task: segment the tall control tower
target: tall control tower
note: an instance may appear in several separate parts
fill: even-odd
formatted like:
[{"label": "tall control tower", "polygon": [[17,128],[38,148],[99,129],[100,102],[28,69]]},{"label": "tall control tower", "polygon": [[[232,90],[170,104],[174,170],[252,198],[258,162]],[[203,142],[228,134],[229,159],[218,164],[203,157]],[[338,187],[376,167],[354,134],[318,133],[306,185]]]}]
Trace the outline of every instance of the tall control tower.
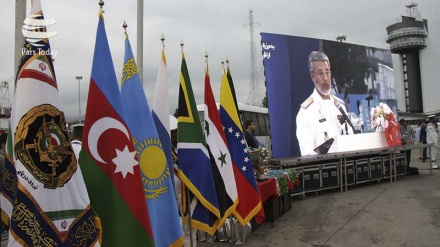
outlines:
[{"label": "tall control tower", "polygon": [[402,71],[403,87],[403,94],[404,102],[398,102],[404,104],[406,108],[398,107],[408,113],[421,113],[430,114],[440,112],[440,88],[437,86],[440,79],[440,59],[439,55],[428,36],[428,21],[422,18],[420,12],[417,11],[417,3],[406,4],[407,12],[407,16],[401,16],[401,20],[391,25],[386,28],[388,37],[386,42],[390,44],[391,53],[399,54],[399,61],[400,71]]}]

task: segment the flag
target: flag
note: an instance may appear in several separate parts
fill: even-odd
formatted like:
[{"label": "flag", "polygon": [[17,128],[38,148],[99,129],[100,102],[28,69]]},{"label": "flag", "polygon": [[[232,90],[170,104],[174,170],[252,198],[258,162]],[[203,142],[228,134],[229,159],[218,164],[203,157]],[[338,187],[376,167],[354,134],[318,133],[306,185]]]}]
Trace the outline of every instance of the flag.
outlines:
[{"label": "flag", "polygon": [[[140,165],[145,198],[147,204],[156,247],[169,246],[183,246],[183,235],[172,182],[174,178],[174,172],[168,168],[167,161],[162,144],[156,129],[142,85],[141,81],[132,52],[131,46],[127,35],[125,42],[125,54],[122,77],[121,88],[121,93],[123,104],[126,110],[128,125],[133,138],[133,142]],[[169,137],[166,141],[170,141]]]},{"label": "flag", "polygon": [[103,230],[103,244],[107,246],[154,246],[150,221],[145,200],[140,171],[131,135],[128,129],[126,118],[105,30],[103,12],[100,12],[99,17],[89,90],[85,119],[82,147],[80,154],[80,163],[93,208],[101,218]]},{"label": "flag", "polygon": [[220,216],[220,220],[219,225],[222,225],[228,216],[232,214],[238,202],[237,192],[231,158],[226,141],[225,133],[224,133],[220,118],[216,105],[210,82],[209,72],[207,68],[205,75],[204,116],[204,130],[206,141],[210,155],[219,206]]},{"label": "flag", "polygon": [[7,132],[8,134],[6,144],[6,152],[4,152],[4,170],[0,176],[1,180],[0,184],[1,188],[0,202],[1,220],[4,224],[9,226],[9,220],[12,213],[14,203],[17,204],[17,189],[16,184],[18,184],[18,180],[16,171],[14,163],[12,160],[13,154],[12,140],[11,133],[11,122],[9,117],[8,122],[8,128]]},{"label": "flag", "polygon": [[191,209],[198,208],[205,208],[205,212],[198,215],[196,211],[192,216],[192,225],[197,228],[206,232],[213,233],[219,222],[215,218],[220,218],[220,214],[213,174],[209,155],[204,138],[202,129],[198,114],[190,80],[184,55],[182,53],[182,62],[180,78],[179,98],[178,109],[178,142],[177,146],[178,150],[178,176],[195,197],[194,201],[192,197],[184,199],[190,201]]},{"label": "flag", "polygon": [[232,159],[234,170],[235,180],[237,188],[239,201],[234,214],[239,221],[243,225],[247,224],[260,210],[262,206],[261,200],[248,151],[248,149],[241,125],[235,101],[234,87],[232,83],[232,77],[229,82],[226,73],[223,73],[220,94],[220,115]]},{"label": "flag", "polygon": [[[166,59],[164,49],[162,49],[162,54],[158,71],[157,78],[156,86],[154,95],[152,113],[153,119],[162,144],[163,150],[165,154],[167,161],[168,168],[170,172],[174,172],[172,150],[171,138],[170,133],[170,123],[168,93],[167,77],[166,64]],[[174,181],[172,178],[172,188],[175,189]]]},{"label": "flag", "polygon": [[17,184],[18,180],[16,172],[15,167],[12,160],[13,154],[11,131],[11,122],[9,117],[8,122],[8,129],[7,133],[8,133],[6,144],[6,151],[4,155],[4,165],[5,169],[0,176],[1,180],[0,186],[1,188],[0,202],[1,220],[4,224],[9,225],[9,219],[12,212],[13,207],[13,203],[16,203],[17,198],[16,193],[16,189],[15,184]]},{"label": "flag", "polygon": [[30,16],[25,19],[22,31],[26,39],[22,51],[22,57],[18,66],[14,90],[15,94],[11,114],[11,130],[9,134],[12,145],[12,157],[7,156],[5,160],[5,182],[1,200],[7,203],[1,205],[10,218],[9,238],[9,246],[100,246],[99,239],[101,235],[99,228],[99,219],[94,215],[84,182],[81,170],[78,165],[68,137],[68,132],[64,114],[61,108],[61,103],[50,49],[49,38],[54,34],[46,32],[46,26],[54,23],[53,19],[45,20],[39,0],[33,1]]},{"label": "flag", "polygon": [[10,218],[12,214],[14,206],[18,204],[17,197],[17,189],[16,184],[18,184],[18,179],[14,163],[10,155],[6,154],[4,158],[4,172],[3,169],[1,175],[2,181],[0,185],[2,194],[0,199],[1,211],[1,221],[6,225],[10,225]]}]

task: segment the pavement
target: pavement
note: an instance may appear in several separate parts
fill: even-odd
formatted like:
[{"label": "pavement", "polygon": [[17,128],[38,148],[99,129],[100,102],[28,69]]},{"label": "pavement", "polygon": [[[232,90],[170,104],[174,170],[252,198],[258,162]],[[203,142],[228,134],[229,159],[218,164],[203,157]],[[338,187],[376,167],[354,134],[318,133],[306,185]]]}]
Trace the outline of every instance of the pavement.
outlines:
[{"label": "pavement", "polygon": [[[301,200],[293,196],[292,209],[284,214],[274,223],[264,222],[255,231],[251,232],[243,245],[252,247],[285,246],[315,247],[319,246],[332,247],[394,246],[407,247],[425,247],[440,246],[440,170],[433,170],[433,175],[429,175],[429,162],[422,162],[418,159],[417,150],[413,150],[411,166],[419,168],[420,175],[399,177],[396,182],[391,183],[387,180],[380,182],[373,182],[350,187],[347,192],[342,192],[330,190],[318,193],[309,193]],[[233,244],[226,242],[197,242],[197,246],[201,247],[216,246],[229,246]],[[1,247],[6,246],[7,235],[2,234]]]},{"label": "pavement", "polygon": [[[252,247],[285,246],[315,247],[319,246],[332,247],[366,247],[377,246],[391,247],[396,246],[407,247],[440,246],[440,169],[433,170],[433,175],[429,175],[429,162],[423,162],[418,159],[417,150],[413,150],[410,166],[419,168],[420,175],[398,177],[397,182],[390,183],[389,181],[373,182],[350,187],[347,192],[342,192],[330,190],[318,193],[308,193],[303,200],[293,196],[292,209],[281,216],[275,223],[265,222],[250,235],[243,245]],[[230,246],[232,243],[222,242],[209,243],[205,242],[198,242],[197,246],[205,247],[212,246]]]}]

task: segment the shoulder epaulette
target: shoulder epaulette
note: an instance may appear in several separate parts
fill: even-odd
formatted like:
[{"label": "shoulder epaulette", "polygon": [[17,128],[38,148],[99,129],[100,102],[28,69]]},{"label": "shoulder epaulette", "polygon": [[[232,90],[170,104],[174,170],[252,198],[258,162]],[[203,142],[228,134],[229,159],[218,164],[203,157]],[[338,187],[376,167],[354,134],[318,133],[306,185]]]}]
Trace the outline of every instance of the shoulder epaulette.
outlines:
[{"label": "shoulder epaulette", "polygon": [[301,105],[301,106],[303,109],[307,109],[310,104],[313,103],[313,97],[310,97],[304,101]]}]

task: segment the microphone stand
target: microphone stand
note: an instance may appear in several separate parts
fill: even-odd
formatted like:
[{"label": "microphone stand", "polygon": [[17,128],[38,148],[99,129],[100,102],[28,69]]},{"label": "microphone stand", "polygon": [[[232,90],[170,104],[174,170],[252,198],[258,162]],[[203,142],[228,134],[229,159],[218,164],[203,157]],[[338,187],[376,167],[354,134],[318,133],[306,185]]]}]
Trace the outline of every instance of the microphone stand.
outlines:
[{"label": "microphone stand", "polygon": [[[346,87],[345,92],[345,99],[348,110],[348,114],[350,114],[350,100],[348,96],[348,90]],[[345,122],[345,130],[347,136],[348,134],[348,129],[347,122]],[[355,133],[354,126],[353,128],[353,134]]]},{"label": "microphone stand", "polygon": [[339,121],[341,125],[345,123],[345,127],[346,133],[348,136],[348,128],[347,124],[351,126],[353,131],[353,135],[355,132],[355,130],[353,125],[347,114],[342,108],[339,102],[335,99],[334,102],[335,105],[341,113],[342,114],[340,118],[339,117]]},{"label": "microphone stand", "polygon": [[368,110],[367,114],[368,118],[369,127],[371,130],[371,115],[370,102],[373,98],[372,94],[371,96],[370,94],[366,99],[368,103]]},{"label": "microphone stand", "polygon": [[[343,115],[342,114],[339,120],[339,121],[341,125],[344,124],[345,126],[345,132],[347,136],[348,134],[348,122],[347,118]],[[354,126],[351,126],[353,130],[353,135],[355,132]]]}]

